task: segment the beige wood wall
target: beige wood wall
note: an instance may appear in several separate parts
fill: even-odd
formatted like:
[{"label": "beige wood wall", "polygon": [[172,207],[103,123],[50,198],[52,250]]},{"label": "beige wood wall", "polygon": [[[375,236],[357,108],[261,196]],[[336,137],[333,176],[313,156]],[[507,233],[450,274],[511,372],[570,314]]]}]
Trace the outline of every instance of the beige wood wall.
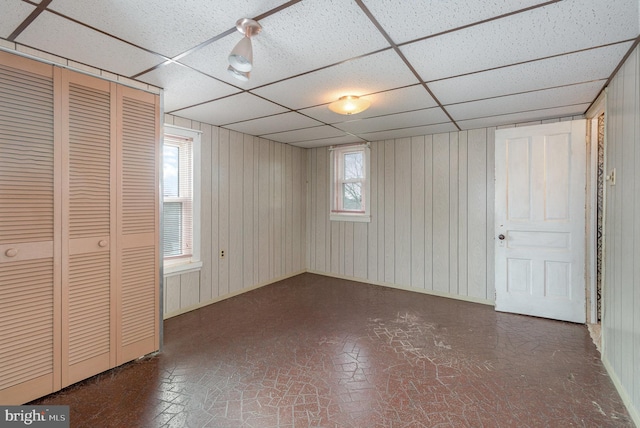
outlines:
[{"label": "beige wood wall", "polygon": [[309,178],[310,208],[308,214],[308,267],[310,271],[360,279],[369,282],[467,299],[487,303],[493,301],[493,184],[494,128],[375,142],[371,143],[371,204],[372,222],[358,223],[329,221],[329,164],[327,147],[309,150]]},{"label": "beige wood wall", "polygon": [[[375,142],[371,142],[371,203],[372,221],[368,223],[336,222],[329,221],[329,150],[325,148],[308,149],[307,269],[313,272],[489,304],[493,304],[495,296],[494,277],[494,144],[495,127]],[[583,118],[576,116],[504,126],[500,128],[548,123]]]},{"label": "beige wood wall", "polygon": [[[304,149],[282,144],[166,114],[164,123],[202,131],[201,150],[201,255],[203,263],[201,270],[165,277],[164,298],[164,312],[166,318],[305,271],[306,231],[306,154]],[[220,257],[220,250],[225,250],[225,258]]]},{"label": "beige wood wall", "polygon": [[608,89],[605,117],[606,123],[606,156],[605,175],[615,169],[616,185],[605,184],[605,223],[604,230],[605,242],[603,290],[603,317],[602,321],[603,359],[636,424],[640,425],[640,228],[640,46],[636,48],[612,81]]}]

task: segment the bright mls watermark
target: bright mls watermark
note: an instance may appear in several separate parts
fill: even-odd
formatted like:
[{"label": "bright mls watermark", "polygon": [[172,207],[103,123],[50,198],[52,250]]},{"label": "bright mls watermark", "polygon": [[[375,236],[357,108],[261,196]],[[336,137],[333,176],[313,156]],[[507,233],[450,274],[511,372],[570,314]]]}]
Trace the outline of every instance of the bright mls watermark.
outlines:
[{"label": "bright mls watermark", "polygon": [[23,427],[60,428],[70,428],[69,417],[69,406],[27,406],[0,406],[0,428]]}]

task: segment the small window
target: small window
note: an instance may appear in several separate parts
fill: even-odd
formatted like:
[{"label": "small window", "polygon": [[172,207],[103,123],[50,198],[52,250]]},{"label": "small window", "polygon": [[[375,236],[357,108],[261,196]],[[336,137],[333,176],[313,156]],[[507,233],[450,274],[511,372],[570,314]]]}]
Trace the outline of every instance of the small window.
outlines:
[{"label": "small window", "polygon": [[192,244],[193,230],[192,223],[193,205],[192,164],[193,160],[192,151],[192,140],[172,135],[165,135],[163,151],[163,164],[164,186],[163,190],[164,202],[163,209],[164,231],[164,243],[163,247],[165,259],[179,257],[190,257],[192,253]]},{"label": "small window", "polygon": [[331,220],[344,221],[370,221],[369,204],[369,184],[368,180],[369,162],[369,148],[367,144],[336,146],[331,148],[331,209],[330,216]]},{"label": "small window", "polygon": [[163,252],[165,273],[175,270],[179,270],[196,267],[194,263],[199,264],[199,203],[197,199],[199,192],[199,174],[193,159],[198,159],[200,136],[199,132],[177,128],[166,127],[163,144]]}]

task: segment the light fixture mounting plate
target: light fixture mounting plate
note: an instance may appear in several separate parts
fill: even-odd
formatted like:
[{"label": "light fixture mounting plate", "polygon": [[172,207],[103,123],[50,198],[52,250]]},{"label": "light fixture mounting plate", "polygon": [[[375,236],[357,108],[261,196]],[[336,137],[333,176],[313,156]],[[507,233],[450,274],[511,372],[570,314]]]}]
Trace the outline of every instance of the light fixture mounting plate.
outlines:
[{"label": "light fixture mounting plate", "polygon": [[262,28],[260,24],[256,21],[252,19],[248,18],[240,18],[236,23],[236,29],[241,33],[249,37],[259,33]]}]

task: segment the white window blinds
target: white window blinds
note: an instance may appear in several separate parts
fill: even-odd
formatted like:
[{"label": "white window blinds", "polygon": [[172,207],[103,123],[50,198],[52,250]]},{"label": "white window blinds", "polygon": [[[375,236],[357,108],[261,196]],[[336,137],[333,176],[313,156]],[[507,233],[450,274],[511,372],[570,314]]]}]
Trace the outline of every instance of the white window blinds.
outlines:
[{"label": "white window blinds", "polygon": [[163,159],[163,250],[165,259],[174,258],[191,257],[193,249],[193,140],[186,137],[164,134]]}]

